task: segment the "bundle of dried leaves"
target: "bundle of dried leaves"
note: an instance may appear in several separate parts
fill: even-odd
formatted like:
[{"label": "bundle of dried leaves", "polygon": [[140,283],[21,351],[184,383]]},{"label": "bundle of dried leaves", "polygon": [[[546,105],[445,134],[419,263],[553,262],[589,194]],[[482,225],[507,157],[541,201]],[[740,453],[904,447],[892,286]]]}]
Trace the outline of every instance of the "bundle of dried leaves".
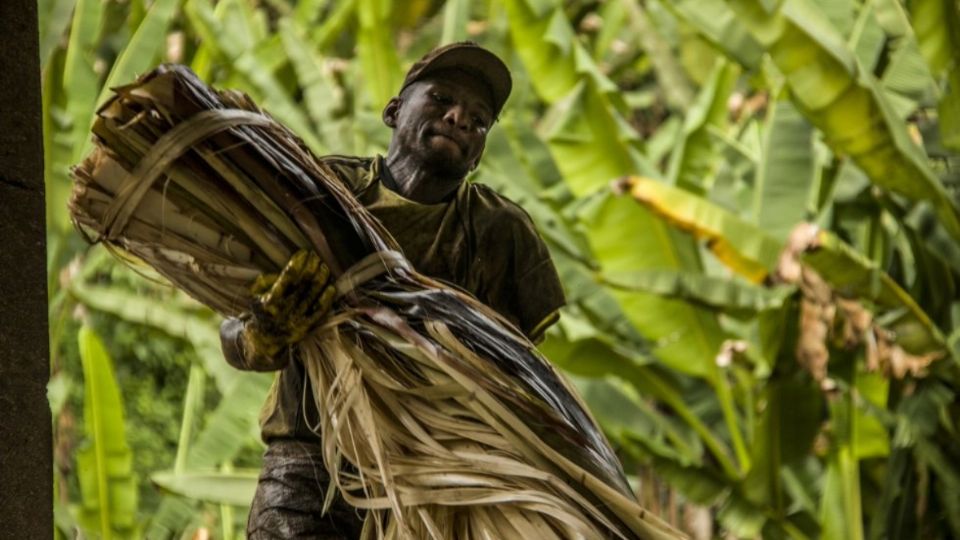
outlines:
[{"label": "bundle of dried leaves", "polygon": [[575,392],[514,326],[470,296],[418,274],[401,255],[395,241],[297,137],[269,117],[241,93],[212,91],[185,67],[163,66],[124,87],[101,108],[93,130],[98,148],[74,171],[76,182],[70,208],[77,226],[92,240],[103,242],[122,255],[146,262],[176,285],[224,315],[234,315],[248,307],[250,283],[262,272],[276,272],[298,248],[316,249],[337,277],[338,300],[333,315],[299,347],[323,421],[315,429],[323,436],[325,464],[348,503],[368,510],[364,538],[653,538],[677,538],[681,535],[639,506],[612,451]]}]

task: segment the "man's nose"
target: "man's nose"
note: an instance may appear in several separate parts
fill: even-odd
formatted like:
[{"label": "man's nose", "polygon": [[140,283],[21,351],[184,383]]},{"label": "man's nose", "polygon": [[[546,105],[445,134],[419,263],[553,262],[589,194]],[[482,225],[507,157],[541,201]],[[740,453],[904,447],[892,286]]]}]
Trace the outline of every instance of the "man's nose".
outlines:
[{"label": "man's nose", "polygon": [[467,115],[466,112],[462,106],[458,104],[451,105],[444,115],[444,121],[449,125],[462,129],[468,129]]}]

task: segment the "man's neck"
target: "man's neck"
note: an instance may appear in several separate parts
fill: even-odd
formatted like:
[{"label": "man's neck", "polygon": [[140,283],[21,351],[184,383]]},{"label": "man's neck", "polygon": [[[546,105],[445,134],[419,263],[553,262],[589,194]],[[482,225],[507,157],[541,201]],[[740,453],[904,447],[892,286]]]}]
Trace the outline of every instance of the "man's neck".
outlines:
[{"label": "man's neck", "polygon": [[434,204],[445,200],[454,193],[462,182],[464,178],[445,178],[425,169],[409,157],[399,156],[392,154],[387,156],[385,163],[395,186],[389,186],[406,198],[422,204]]}]

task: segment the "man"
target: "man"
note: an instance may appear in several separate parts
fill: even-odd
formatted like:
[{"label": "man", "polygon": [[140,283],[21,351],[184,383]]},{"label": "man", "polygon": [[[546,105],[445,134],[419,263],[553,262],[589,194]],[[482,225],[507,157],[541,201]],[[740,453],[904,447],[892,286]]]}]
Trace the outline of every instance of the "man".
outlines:
[{"label": "man", "polygon": [[[509,70],[493,53],[466,41],[434,50],[409,69],[400,92],[384,108],[382,118],[393,134],[386,158],[327,157],[322,159],[352,189],[360,202],[387,227],[418,272],[463,288],[506,317],[534,341],[539,340],[563,304],[563,294],[554,266],[529,217],[523,210],[485,185],[465,183],[465,176],[479,165],[488,131],[497,118],[512,88]],[[261,416],[262,436],[268,447],[248,524],[249,538],[357,538],[361,524],[360,514],[341,501],[322,517],[320,511],[329,479],[323,467],[318,437],[309,427],[317,425],[319,414],[303,396],[311,390],[302,365],[288,351],[321,320],[334,298],[328,271],[316,255],[298,252],[278,277],[263,276],[254,287],[256,299],[248,315],[222,323],[221,336],[227,361],[241,370],[281,370]]]}]

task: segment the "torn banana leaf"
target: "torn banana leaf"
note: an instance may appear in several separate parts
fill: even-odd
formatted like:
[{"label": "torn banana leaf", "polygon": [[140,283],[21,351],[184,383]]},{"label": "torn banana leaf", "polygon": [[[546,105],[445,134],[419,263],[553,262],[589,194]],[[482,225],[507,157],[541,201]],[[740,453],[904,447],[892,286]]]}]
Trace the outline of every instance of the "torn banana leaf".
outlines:
[{"label": "torn banana leaf", "polygon": [[619,180],[617,189],[626,193],[669,223],[707,242],[707,246],[721,262],[734,272],[755,283],[761,283],[775,267],[781,248],[780,243],[765,234],[754,225],[703,198],[650,178],[631,176]]}]

